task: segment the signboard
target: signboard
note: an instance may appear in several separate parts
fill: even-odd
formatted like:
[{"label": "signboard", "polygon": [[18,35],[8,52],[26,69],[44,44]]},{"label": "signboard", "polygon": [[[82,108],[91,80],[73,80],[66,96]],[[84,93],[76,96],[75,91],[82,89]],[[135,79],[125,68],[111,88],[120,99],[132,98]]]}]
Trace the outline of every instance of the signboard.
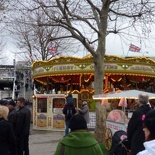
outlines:
[{"label": "signboard", "polygon": [[62,114],[62,108],[53,108],[53,113],[58,114]]},{"label": "signboard", "polygon": [[112,133],[116,133],[114,132],[121,130],[126,131],[127,129],[127,124],[116,122],[111,121],[107,120],[106,121],[106,127],[110,129],[111,129]]},{"label": "signboard", "polygon": [[53,128],[57,128],[60,129],[65,128],[65,117],[63,115],[59,114],[55,115],[53,115]]},{"label": "signboard", "polygon": [[47,119],[46,115],[42,114],[38,115],[37,116],[37,126],[43,128],[41,127],[46,127],[47,125]]},{"label": "signboard", "polygon": [[89,112],[89,115],[90,121],[87,126],[88,128],[95,129],[96,123],[96,113],[94,112]]}]

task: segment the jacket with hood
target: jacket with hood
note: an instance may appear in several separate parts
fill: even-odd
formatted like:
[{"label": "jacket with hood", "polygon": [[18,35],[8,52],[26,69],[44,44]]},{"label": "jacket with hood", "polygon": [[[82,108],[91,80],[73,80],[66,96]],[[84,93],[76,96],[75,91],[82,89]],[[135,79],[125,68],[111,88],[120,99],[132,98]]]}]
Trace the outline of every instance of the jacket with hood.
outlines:
[{"label": "jacket with hood", "polygon": [[145,150],[138,153],[137,155],[155,155],[155,140],[150,140],[152,141],[144,142],[144,144]]},{"label": "jacket with hood", "polygon": [[66,96],[66,101],[68,105],[73,105],[74,104],[74,100],[72,94],[68,94],[67,98]]},{"label": "jacket with hood", "polygon": [[66,104],[65,103],[63,110],[62,111],[65,116],[65,120],[70,120],[72,118],[67,118],[67,110],[69,109],[73,110],[72,111],[73,116],[76,112],[76,110],[73,104],[72,105],[68,104],[70,105]]},{"label": "jacket with hood", "polygon": [[89,114],[89,108],[87,104],[83,104],[81,108],[80,110],[79,108],[79,113],[84,117],[87,123],[91,122],[90,121]]},{"label": "jacket with hood", "polygon": [[132,116],[128,124],[127,134],[129,143],[130,143],[131,149],[131,155],[135,155],[139,152],[143,150],[144,150],[144,148],[143,144],[145,140],[145,136],[143,130],[143,123],[142,116],[146,114],[147,112],[151,110],[150,106],[148,104],[144,104],[146,105],[143,105],[139,107],[134,111]]},{"label": "jacket with hood", "polygon": [[103,155],[102,151],[99,144],[91,134],[85,130],[78,130],[70,133],[60,141],[54,154],[55,155],[62,155],[62,146],[64,146],[64,155],[96,155]]}]

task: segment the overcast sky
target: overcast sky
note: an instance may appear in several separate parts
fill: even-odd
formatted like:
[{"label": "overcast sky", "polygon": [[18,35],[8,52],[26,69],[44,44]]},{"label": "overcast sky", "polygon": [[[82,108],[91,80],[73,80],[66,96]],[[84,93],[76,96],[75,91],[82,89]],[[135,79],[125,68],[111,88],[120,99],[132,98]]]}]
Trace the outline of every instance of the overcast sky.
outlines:
[{"label": "overcast sky", "polygon": [[[106,54],[109,55],[114,55],[124,57],[129,56],[142,56],[151,57],[155,57],[155,43],[151,42],[151,41],[146,43],[147,45],[142,44],[132,41],[134,42],[128,42],[128,44],[127,45],[121,42],[120,38],[118,36],[114,35],[110,35],[107,37],[106,46]],[[24,54],[19,54],[21,52],[14,44],[12,39],[7,39],[6,41],[7,43],[4,50],[6,55],[7,58],[8,56],[7,64],[13,64],[13,59],[17,58],[16,59],[16,61],[23,61],[24,59]],[[135,53],[135,52],[128,51],[131,43],[141,48],[140,52]],[[90,54],[85,50],[84,51],[82,47],[80,51],[74,55],[72,56],[82,57],[88,55],[86,54]],[[15,54],[16,52],[17,54]]]},{"label": "overcast sky", "polygon": [[[106,48],[106,54],[109,55],[113,55],[124,56],[122,57],[127,56],[138,56],[155,57],[155,42],[153,42],[153,38],[149,41],[145,41],[145,44],[144,42],[142,43],[137,42],[133,40],[132,42],[127,41],[127,44],[121,42],[120,38],[118,36],[114,35],[111,35],[107,37]],[[133,44],[141,48],[140,52],[137,52],[137,53],[129,51],[129,48],[130,44]]]},{"label": "overcast sky", "polygon": [[[107,36],[106,41],[106,54],[109,55],[113,55],[125,57],[128,56],[142,56],[151,57],[155,57],[155,37],[155,32],[151,32],[151,36],[149,41],[141,42],[133,40],[131,41],[126,40],[126,43],[122,42],[122,39],[117,35],[111,34]],[[7,32],[5,36],[5,40],[6,44],[4,51],[5,51],[5,54],[8,59],[5,63],[11,64],[13,63],[13,59],[16,59],[16,61],[23,61],[24,59],[24,54],[19,54],[17,53],[23,52],[14,45],[14,40],[13,35],[11,39],[10,36]],[[82,46],[81,49],[75,55],[71,54],[73,56],[81,57],[85,56],[89,54]],[[140,52],[137,52],[137,53],[129,51],[129,48],[130,44],[133,44],[141,48]],[[1,62],[2,64],[5,62]],[[154,28],[152,29],[155,29],[155,25]],[[86,28],[87,30],[87,27]],[[15,54],[16,53],[18,54]]]}]

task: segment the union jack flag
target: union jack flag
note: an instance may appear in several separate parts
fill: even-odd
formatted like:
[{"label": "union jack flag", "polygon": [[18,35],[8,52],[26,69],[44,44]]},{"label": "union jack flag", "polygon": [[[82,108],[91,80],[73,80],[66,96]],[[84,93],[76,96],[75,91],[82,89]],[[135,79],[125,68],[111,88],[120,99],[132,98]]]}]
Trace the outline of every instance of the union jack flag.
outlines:
[{"label": "union jack flag", "polygon": [[139,47],[132,44],[131,44],[129,48],[129,51],[136,52],[140,52],[141,48],[139,48]]},{"label": "union jack flag", "polygon": [[54,47],[48,47],[48,51],[51,55],[52,54],[57,52],[57,49]]}]

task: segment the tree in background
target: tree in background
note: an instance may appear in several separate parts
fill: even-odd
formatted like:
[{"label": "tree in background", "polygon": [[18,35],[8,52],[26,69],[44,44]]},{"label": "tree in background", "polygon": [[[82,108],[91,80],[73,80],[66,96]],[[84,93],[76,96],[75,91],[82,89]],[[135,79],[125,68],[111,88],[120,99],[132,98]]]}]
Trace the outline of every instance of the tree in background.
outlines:
[{"label": "tree in background", "polygon": [[7,57],[5,56],[5,52],[3,50],[5,46],[6,42],[5,44],[4,35],[4,33],[7,22],[6,21],[7,7],[8,9],[9,0],[1,0],[0,3],[0,51],[1,55],[0,58],[2,65],[4,60],[5,63],[7,61]]},{"label": "tree in background", "polygon": [[67,54],[67,52],[72,50],[71,46],[73,43],[73,39],[68,36],[66,30],[61,28],[62,27],[54,27],[40,26],[40,22],[41,23],[48,20],[46,15],[42,8],[38,8],[33,10],[32,5],[34,8],[34,4],[31,0],[31,3],[28,3],[28,1],[19,1],[19,4],[17,1],[16,6],[13,2],[10,6],[11,10],[9,14],[10,14],[10,21],[8,24],[8,29],[11,34],[11,36],[15,39],[15,43],[20,50],[26,52],[20,52],[25,55],[26,59],[31,61],[32,62],[36,60],[48,60],[52,58],[53,57],[60,56],[62,52]]}]

